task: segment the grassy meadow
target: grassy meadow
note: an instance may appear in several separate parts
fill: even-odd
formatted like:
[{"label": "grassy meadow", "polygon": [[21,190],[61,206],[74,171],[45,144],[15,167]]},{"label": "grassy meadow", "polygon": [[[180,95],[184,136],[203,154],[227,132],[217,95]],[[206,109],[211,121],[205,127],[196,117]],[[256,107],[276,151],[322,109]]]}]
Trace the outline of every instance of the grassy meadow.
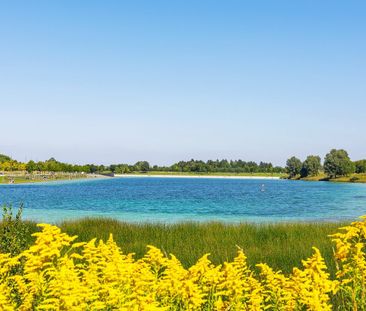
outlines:
[{"label": "grassy meadow", "polygon": [[[210,253],[210,259],[216,264],[220,264],[226,261],[230,261],[236,256],[238,247],[242,248],[247,256],[249,264],[253,267],[258,263],[265,262],[275,269],[281,270],[285,273],[290,273],[295,266],[300,267],[302,259],[308,258],[312,253],[312,246],[319,248],[326,261],[327,265],[333,274],[335,270],[333,259],[333,246],[328,235],[336,232],[339,227],[343,225],[339,223],[294,223],[272,224],[250,224],[198,223],[158,224],[143,223],[139,224],[126,223],[115,220],[102,218],[88,218],[75,221],[67,221],[57,224],[61,229],[70,235],[78,235],[78,241],[88,241],[95,238],[106,240],[111,232],[115,240],[125,253],[136,253],[135,258],[141,258],[147,251],[146,245],[152,245],[161,249],[167,254],[173,253],[186,267],[193,265],[203,254]],[[32,233],[38,230],[34,222],[26,222]],[[33,242],[29,238],[29,243]]]}]

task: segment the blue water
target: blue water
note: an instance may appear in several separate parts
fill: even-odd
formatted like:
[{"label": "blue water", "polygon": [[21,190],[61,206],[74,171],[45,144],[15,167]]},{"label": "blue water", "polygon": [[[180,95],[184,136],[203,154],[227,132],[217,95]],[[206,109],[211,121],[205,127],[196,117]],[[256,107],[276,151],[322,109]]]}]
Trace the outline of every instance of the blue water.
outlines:
[{"label": "blue water", "polygon": [[181,178],[118,178],[16,185],[0,185],[0,203],[11,203],[15,206],[22,202],[25,206],[24,218],[45,222],[56,222],[67,219],[73,219],[88,216],[102,216],[111,217],[126,221],[145,222],[209,221],[248,222],[307,221],[333,221],[354,219],[366,213],[366,185],[362,184],[273,180],[208,179]]}]

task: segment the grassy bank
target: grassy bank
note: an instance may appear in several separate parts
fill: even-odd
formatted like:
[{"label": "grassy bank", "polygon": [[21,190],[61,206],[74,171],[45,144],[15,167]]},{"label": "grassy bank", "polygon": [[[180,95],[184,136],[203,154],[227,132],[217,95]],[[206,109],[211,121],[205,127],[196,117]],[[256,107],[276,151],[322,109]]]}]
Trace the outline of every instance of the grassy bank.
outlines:
[{"label": "grassy bank", "polygon": [[7,175],[0,175],[0,184],[7,184],[12,183],[16,184],[30,182],[29,180],[23,177],[17,176],[11,177]]},{"label": "grassy bank", "polygon": [[311,176],[303,178],[297,177],[293,179],[299,180],[312,181],[321,181],[340,182],[345,182],[362,183],[366,183],[366,174],[357,174],[355,173],[348,176],[343,176],[330,179],[328,176],[322,173],[316,176]]},{"label": "grassy bank", "polygon": [[33,183],[38,182],[47,181],[47,179],[37,180],[33,180],[24,176],[15,176],[3,175],[5,176],[0,176],[0,184],[16,184],[29,183]]},{"label": "grassy bank", "polygon": [[349,176],[339,177],[336,178],[331,180],[331,181],[338,182],[349,182],[362,183],[366,183],[366,174],[353,174]]},{"label": "grassy bank", "polygon": [[23,171],[19,172],[3,172],[0,176],[0,184],[14,184],[31,183],[44,182],[64,180],[82,179],[89,178],[103,177],[102,175],[88,174],[75,173],[59,172],[28,173]]},{"label": "grassy bank", "polygon": [[[251,266],[264,261],[274,268],[289,273],[293,267],[301,265],[301,260],[309,257],[312,253],[312,246],[318,246],[333,274],[335,269],[332,257],[333,252],[331,243],[328,235],[337,231],[341,224],[337,223],[310,223],[288,224],[268,224],[264,225],[246,224],[239,225],[218,223],[185,223],[168,225],[164,224],[137,224],[125,223],[114,220],[93,218],[59,223],[61,229],[71,235],[78,235],[80,241],[88,241],[95,237],[106,240],[111,232],[118,244],[126,254],[132,252],[139,258],[146,254],[146,245],[153,245],[161,249],[168,254],[173,253],[187,267],[194,264],[204,253],[211,253],[210,259],[215,263],[219,264],[234,258],[237,252],[237,246],[243,248]],[[37,230],[35,223],[28,223],[32,233]]]}]

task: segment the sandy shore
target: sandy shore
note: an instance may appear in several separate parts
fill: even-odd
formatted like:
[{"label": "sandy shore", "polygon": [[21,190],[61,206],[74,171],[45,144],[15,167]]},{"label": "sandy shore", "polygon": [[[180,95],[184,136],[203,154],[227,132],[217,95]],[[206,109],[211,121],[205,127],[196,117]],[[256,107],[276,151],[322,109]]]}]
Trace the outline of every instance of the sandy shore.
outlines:
[{"label": "sandy shore", "polygon": [[114,177],[122,178],[125,177],[136,177],[163,178],[201,178],[208,179],[206,178],[215,179],[266,179],[275,180],[280,179],[280,177],[268,176],[236,176],[214,175],[166,175],[144,174],[138,175],[136,174],[115,174]]}]

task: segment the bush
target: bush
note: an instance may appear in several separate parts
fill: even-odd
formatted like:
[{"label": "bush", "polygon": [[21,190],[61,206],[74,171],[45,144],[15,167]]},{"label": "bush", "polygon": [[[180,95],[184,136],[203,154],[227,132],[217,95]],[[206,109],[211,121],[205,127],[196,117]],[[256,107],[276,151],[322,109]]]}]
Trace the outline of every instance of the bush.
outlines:
[{"label": "bush", "polygon": [[3,208],[2,221],[0,225],[1,230],[0,235],[0,252],[5,253],[9,253],[13,256],[17,255],[23,251],[27,247],[28,243],[29,233],[29,229],[26,225],[22,220],[23,205],[21,205],[15,215],[12,206],[8,206],[4,205]]},{"label": "bush", "polygon": [[350,182],[356,182],[360,180],[360,178],[356,176],[354,176],[350,178]]}]

